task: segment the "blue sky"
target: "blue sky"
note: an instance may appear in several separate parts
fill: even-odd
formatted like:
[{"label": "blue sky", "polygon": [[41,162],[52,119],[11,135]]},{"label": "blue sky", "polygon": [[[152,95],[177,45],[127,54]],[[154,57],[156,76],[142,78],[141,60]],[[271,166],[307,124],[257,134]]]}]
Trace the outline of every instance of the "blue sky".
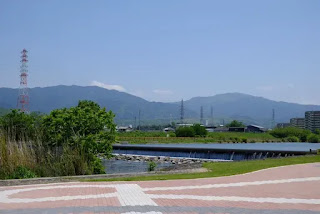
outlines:
[{"label": "blue sky", "polygon": [[160,0],[156,1],[144,0],[135,1],[129,0],[91,0],[53,0],[49,1],[37,0],[28,1],[18,0],[0,0],[0,87],[8,87],[17,88],[19,83],[19,53],[24,48],[29,49],[29,87],[60,85],[94,85],[124,91],[153,101],[176,101],[182,98],[187,99],[196,96],[208,96],[228,92],[241,92],[277,100],[302,103],[320,104],[320,0],[254,0],[250,1],[226,0]]}]

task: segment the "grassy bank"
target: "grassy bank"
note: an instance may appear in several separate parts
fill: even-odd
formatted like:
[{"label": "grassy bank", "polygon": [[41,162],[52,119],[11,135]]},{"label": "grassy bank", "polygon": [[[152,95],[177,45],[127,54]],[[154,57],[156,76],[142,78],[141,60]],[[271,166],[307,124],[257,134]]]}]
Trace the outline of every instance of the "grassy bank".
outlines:
[{"label": "grassy bank", "polygon": [[186,179],[202,178],[215,177],[227,176],[241,174],[274,167],[290,165],[299,164],[309,163],[320,162],[320,155],[316,155],[314,156],[308,156],[294,157],[278,159],[255,160],[253,161],[229,162],[206,163],[202,166],[210,170],[209,172],[192,174],[179,174],[159,175],[143,176],[137,177],[117,178],[107,179],[85,180],[88,181],[135,181],[158,180]]},{"label": "grassy bank", "polygon": [[276,138],[268,133],[240,133],[236,132],[216,133],[208,133],[207,137],[176,137],[172,136],[170,137],[166,137],[166,133],[160,132],[132,132],[128,133],[117,133],[117,141],[127,141],[130,143],[137,144],[142,143],[140,144],[151,143],[209,143],[222,143],[245,142],[249,143],[260,142],[280,142],[283,140],[280,138]]}]

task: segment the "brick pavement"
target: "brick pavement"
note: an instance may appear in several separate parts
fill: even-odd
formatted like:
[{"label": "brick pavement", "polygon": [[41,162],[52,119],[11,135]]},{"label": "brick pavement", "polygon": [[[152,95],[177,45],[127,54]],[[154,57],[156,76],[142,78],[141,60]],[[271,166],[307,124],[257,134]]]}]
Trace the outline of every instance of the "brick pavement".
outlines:
[{"label": "brick pavement", "polygon": [[320,213],[320,163],[314,163],[274,168],[246,174],[226,177],[199,179],[163,181],[123,182],[82,182],[46,184],[4,187],[0,187],[0,213],[6,214],[21,213],[97,213],[101,214],[107,213],[122,214],[126,213],[147,214],[183,213],[190,214],[196,213],[225,214],[238,214],[242,213],[255,214],[296,214],[300,213],[309,214]]}]

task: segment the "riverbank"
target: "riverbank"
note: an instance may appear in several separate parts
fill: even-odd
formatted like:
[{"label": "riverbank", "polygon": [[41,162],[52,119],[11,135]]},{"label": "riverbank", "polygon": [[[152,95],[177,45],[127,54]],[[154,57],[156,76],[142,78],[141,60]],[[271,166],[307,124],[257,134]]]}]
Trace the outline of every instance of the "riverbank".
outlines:
[{"label": "riverbank", "polygon": [[161,175],[140,176],[134,177],[126,177],[106,179],[87,179],[83,181],[135,181],[158,180],[162,180],[185,179],[204,178],[215,177],[227,176],[241,174],[269,168],[283,166],[299,164],[311,163],[320,162],[320,155],[311,155],[309,156],[290,157],[284,158],[274,159],[256,160],[236,162],[216,162],[204,163],[202,167],[207,168],[208,172],[200,173],[179,174]]}]

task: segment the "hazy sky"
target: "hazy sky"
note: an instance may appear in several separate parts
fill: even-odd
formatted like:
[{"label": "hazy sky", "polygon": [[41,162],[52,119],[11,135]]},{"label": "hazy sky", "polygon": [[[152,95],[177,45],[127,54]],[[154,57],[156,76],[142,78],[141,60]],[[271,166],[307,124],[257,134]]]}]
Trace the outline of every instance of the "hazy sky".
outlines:
[{"label": "hazy sky", "polygon": [[96,85],[123,91],[140,96],[148,100],[163,101],[173,101],[199,96],[207,96],[227,92],[239,92],[266,97],[271,99],[302,103],[320,104],[320,0],[254,0],[250,1],[240,0],[151,0],[53,0],[49,1],[37,0],[0,0],[0,87],[10,87],[17,88],[19,84],[19,61],[20,51],[24,48],[29,49],[29,87],[60,85]]}]

